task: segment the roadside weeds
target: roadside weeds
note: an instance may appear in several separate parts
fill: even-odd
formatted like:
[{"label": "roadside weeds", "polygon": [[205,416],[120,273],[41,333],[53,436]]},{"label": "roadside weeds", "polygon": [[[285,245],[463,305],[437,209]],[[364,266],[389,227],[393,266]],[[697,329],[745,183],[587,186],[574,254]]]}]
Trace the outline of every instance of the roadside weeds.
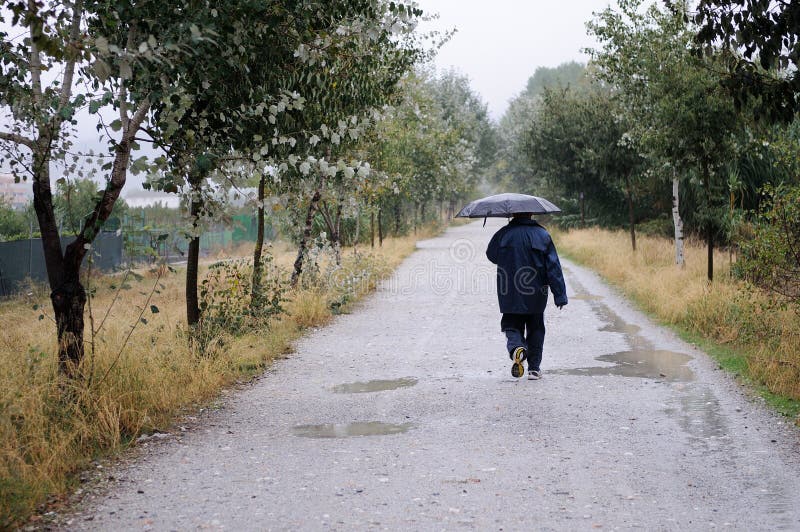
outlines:
[{"label": "roadside weeds", "polygon": [[[318,276],[315,281],[289,294],[282,314],[269,320],[266,329],[237,335],[217,333],[201,353],[188,342],[183,294],[183,271],[156,280],[156,273],[142,272],[141,279],[130,279],[129,286],[112,306],[118,276],[95,276],[90,280],[96,292],[92,305],[100,317],[111,307],[103,332],[96,337],[94,355],[87,346],[85,368],[92,376],[91,385],[67,383],[69,400],[65,400],[65,383],[58,375],[53,322],[47,318],[47,290],[33,291],[27,296],[0,303],[0,326],[6,332],[0,340],[0,529],[42,524],[41,512],[60,505],[83,481],[84,472],[99,458],[117,456],[143,435],[169,433],[176,420],[203,409],[226,389],[262,374],[272,361],[291,354],[293,344],[308,328],[323,326],[336,314],[349,312],[350,307],[387,277],[415,248],[416,240],[432,236],[438,230],[433,228],[412,236],[385,239],[382,248],[363,247],[342,250],[342,267],[335,269],[335,277]],[[275,245],[274,263],[283,268],[294,260],[294,250],[288,246]],[[146,323],[136,323],[153,281],[160,283],[152,302],[158,310],[146,310]],[[120,351],[124,339],[132,324],[138,324],[128,344]]]},{"label": "roadside weeds", "polygon": [[697,345],[715,359],[721,368],[733,374],[781,414],[791,417],[800,426],[800,332],[800,317],[794,309],[777,304],[766,294],[731,277],[729,257],[723,253],[715,254],[715,281],[709,285],[705,277],[705,247],[700,243],[686,241],[686,267],[680,270],[674,263],[674,248],[671,240],[637,234],[637,252],[631,251],[628,232],[589,228],[553,234],[560,253],[572,260],[593,269],[656,320],[671,328],[685,340]]}]

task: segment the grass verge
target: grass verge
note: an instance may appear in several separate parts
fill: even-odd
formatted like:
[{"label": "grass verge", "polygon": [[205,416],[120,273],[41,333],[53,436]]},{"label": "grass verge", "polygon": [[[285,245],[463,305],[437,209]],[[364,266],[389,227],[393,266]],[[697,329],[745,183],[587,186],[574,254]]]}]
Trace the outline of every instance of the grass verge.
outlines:
[{"label": "grass verge", "polygon": [[715,359],[722,367],[738,376],[778,411],[793,418],[800,426],[800,318],[796,309],[777,303],[769,295],[730,277],[730,256],[719,252],[715,254],[715,281],[709,284],[706,277],[706,249],[702,243],[687,241],[685,250],[686,266],[682,269],[674,265],[674,249],[672,240],[637,235],[637,252],[632,252],[628,232],[592,228],[554,233],[559,250],[564,256],[593,269],[658,321],[672,328],[686,340],[697,345]]},{"label": "grass verge", "polygon": [[[54,324],[41,309],[49,309],[47,289],[34,287],[24,298],[0,302],[0,326],[4,332],[0,341],[0,530],[22,526],[45,501],[55,502],[76,487],[79,472],[94,459],[115,454],[130,445],[140,434],[167,430],[180,414],[193,411],[212,400],[223,388],[261,373],[273,360],[292,352],[292,345],[305,329],[326,324],[334,314],[342,313],[387,276],[415,249],[416,240],[434,235],[433,229],[411,237],[386,239],[380,249],[342,250],[342,268],[330,268],[322,259],[300,289],[288,292],[284,313],[268,322],[263,329],[239,335],[220,333],[206,342],[206,349],[201,352],[191,345],[185,324],[183,271],[161,277],[155,272],[142,272],[141,278],[124,280],[127,289],[120,292],[121,276],[92,276],[87,288],[96,293],[91,302],[95,328],[103,327],[88,346],[83,372],[90,376],[80,383],[68,383],[58,376]],[[285,277],[295,256],[292,247],[279,244],[274,247],[274,262]],[[87,308],[87,343],[92,339]],[[135,323],[136,327],[126,345],[125,339]]]}]

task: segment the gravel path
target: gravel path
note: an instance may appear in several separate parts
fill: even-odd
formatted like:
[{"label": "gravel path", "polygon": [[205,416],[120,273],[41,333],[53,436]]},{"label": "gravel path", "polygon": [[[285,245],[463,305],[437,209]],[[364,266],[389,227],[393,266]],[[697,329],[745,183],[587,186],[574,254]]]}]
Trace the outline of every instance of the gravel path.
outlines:
[{"label": "gravel path", "polygon": [[706,356],[634,310],[590,272],[564,260],[570,303],[562,312],[549,306],[542,381],[512,379],[494,293],[494,268],[483,256],[487,242],[501,222],[453,227],[440,237],[419,243],[419,249],[378,292],[326,328],[309,332],[289,359],[280,361],[258,382],[226,397],[219,409],[205,415],[198,427],[149,446],[140,458],[112,473],[115,480],[106,493],[88,497],[64,527],[71,530],[185,530],[190,529],[265,530],[466,529],[489,530],[687,529],[800,530],[800,432],[750,398]]}]

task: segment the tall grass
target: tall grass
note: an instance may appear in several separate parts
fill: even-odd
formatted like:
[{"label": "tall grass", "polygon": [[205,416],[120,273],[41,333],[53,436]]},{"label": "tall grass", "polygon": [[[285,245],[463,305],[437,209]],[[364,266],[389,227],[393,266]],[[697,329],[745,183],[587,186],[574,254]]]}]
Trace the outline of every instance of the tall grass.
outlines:
[{"label": "tall grass", "polygon": [[[214,397],[224,387],[260,372],[275,358],[291,352],[291,345],[307,327],[321,325],[369,291],[415,249],[415,237],[387,239],[379,250],[343,250],[342,268],[334,269],[323,263],[320,271],[336,273],[319,277],[304,288],[290,292],[286,313],[268,324],[268,328],[236,337],[222,334],[210,341],[206,352],[196,352],[188,340],[185,318],[183,271],[159,279],[154,272],[145,272],[140,280],[129,281],[130,289],[120,292],[119,300],[112,306],[120,276],[94,276],[89,282],[96,291],[92,304],[96,326],[110,307],[109,315],[94,344],[94,353],[88,344],[84,368],[87,378],[79,383],[59,379],[53,320],[39,316],[49,305],[45,290],[33,290],[28,296],[0,303],[0,454],[0,530],[21,525],[48,496],[64,494],[73,486],[79,473],[93,458],[122,450],[143,433],[167,430],[180,412],[197,408]],[[275,263],[286,267],[294,260],[292,247],[278,244],[275,248]],[[146,323],[139,322],[140,307],[144,307]],[[136,328],[123,349],[124,340],[135,323]],[[158,291],[145,306],[154,285]],[[151,312],[149,304],[157,305],[158,313]],[[87,343],[90,336],[87,318]]]},{"label": "tall grass", "polygon": [[734,351],[737,355],[729,356],[728,362],[735,368],[741,368],[745,375],[775,394],[796,401],[788,408],[796,410],[800,396],[800,318],[796,308],[778,304],[771,295],[730,277],[730,258],[726,252],[715,253],[714,283],[707,282],[707,250],[701,242],[686,241],[686,266],[682,270],[675,265],[673,240],[638,235],[636,252],[631,251],[628,233],[593,228],[560,233],[555,237],[560,251],[595,270],[635,300],[638,305],[665,323]]}]

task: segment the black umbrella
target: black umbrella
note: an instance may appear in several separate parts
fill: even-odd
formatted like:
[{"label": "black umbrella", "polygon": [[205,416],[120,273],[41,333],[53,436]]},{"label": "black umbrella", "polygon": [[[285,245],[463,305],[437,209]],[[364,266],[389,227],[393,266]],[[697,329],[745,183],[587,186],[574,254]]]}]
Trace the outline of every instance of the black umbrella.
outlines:
[{"label": "black umbrella", "polygon": [[560,208],[544,198],[524,194],[512,193],[503,193],[476,200],[465,206],[456,216],[459,217],[476,218],[499,217],[509,217],[516,213],[544,214],[561,212]]}]

